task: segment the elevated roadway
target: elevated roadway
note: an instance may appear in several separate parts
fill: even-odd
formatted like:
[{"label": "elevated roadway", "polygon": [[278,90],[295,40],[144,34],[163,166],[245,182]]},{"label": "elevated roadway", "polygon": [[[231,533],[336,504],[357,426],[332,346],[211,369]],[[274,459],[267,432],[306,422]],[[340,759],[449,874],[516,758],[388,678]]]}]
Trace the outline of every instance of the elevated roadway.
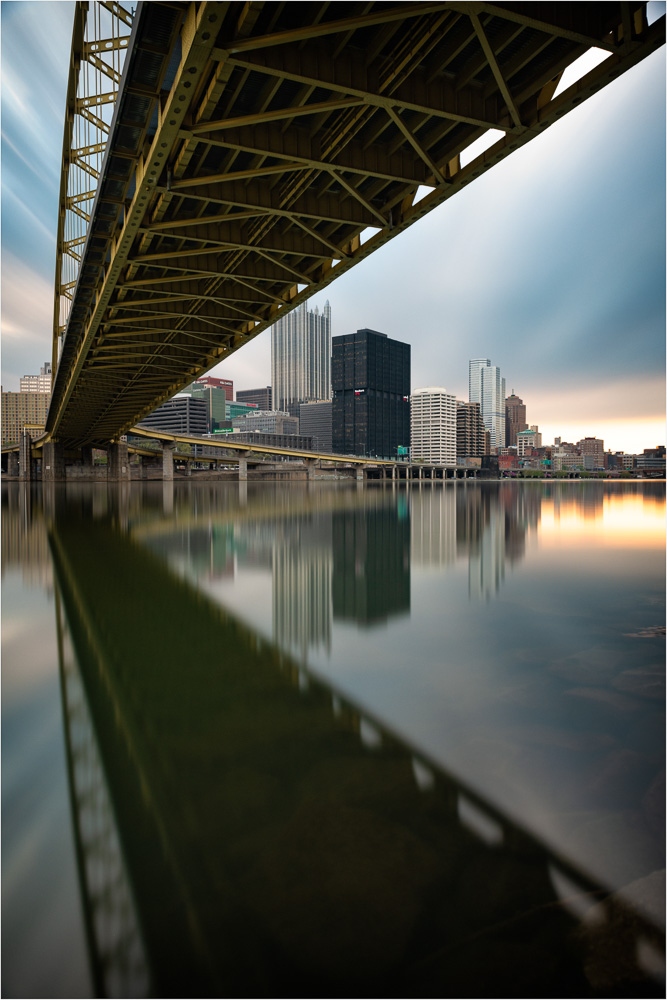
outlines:
[{"label": "elevated roadway", "polygon": [[[269,327],[282,315],[333,281],[664,43],[664,17],[648,26],[645,3],[546,4],[438,3],[139,3],[135,16],[117,2],[96,5],[114,24],[94,35],[87,4],[76,4],[62,164],[53,336],[54,385],[45,438],[70,448],[115,441],[151,410]],[[576,84],[554,97],[564,69],[593,47],[609,56]],[[493,129],[498,141],[464,165],[461,154]]]}]

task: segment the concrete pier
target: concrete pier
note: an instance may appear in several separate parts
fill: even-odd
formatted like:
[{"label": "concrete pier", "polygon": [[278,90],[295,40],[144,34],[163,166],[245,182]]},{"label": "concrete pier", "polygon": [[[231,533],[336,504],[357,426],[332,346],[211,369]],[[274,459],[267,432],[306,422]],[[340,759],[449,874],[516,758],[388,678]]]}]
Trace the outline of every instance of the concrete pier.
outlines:
[{"label": "concrete pier", "polygon": [[26,431],[22,431],[20,435],[19,444],[19,480],[29,482],[35,478],[35,472],[34,461],[32,458],[32,440],[30,436]]},{"label": "concrete pier", "polygon": [[66,477],[64,447],[60,442],[50,441],[43,446],[42,453],[42,482],[51,482],[64,481]]},{"label": "concrete pier", "polygon": [[174,442],[162,442],[162,477],[165,482],[173,481],[174,475],[174,457],[173,459],[174,446]]},{"label": "concrete pier", "polygon": [[107,472],[107,477],[109,481],[120,482],[130,482],[130,470],[127,441],[124,441],[110,443],[107,450],[108,461]]}]

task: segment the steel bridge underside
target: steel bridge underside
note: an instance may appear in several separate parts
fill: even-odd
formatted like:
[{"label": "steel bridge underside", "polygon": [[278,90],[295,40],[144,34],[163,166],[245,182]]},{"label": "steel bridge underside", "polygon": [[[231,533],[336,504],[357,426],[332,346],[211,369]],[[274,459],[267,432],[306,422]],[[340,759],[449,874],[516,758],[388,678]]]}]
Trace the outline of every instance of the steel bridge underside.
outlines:
[{"label": "steel bridge underside", "polygon": [[[59,358],[46,434],[70,447],[114,441],[153,409],[512,152],[664,43],[664,17],[648,26],[645,3],[548,4],[428,3],[139,3],[65,332],[54,330],[54,361]],[[609,52],[598,67],[556,98],[554,94],[564,68],[593,46]],[[462,168],[460,153],[491,128],[504,133],[491,148]]]}]

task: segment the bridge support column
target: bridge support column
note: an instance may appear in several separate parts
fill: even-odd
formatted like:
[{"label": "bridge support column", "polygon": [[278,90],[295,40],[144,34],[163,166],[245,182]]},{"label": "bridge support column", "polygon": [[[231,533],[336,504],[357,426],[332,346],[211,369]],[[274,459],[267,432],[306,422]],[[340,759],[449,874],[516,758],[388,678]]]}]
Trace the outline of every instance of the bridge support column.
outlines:
[{"label": "bridge support column", "polygon": [[42,459],[42,481],[47,482],[64,481],[66,477],[64,450],[62,443],[54,441],[50,441],[43,446]]},{"label": "bridge support column", "polygon": [[108,481],[119,482],[130,482],[130,470],[127,441],[110,442],[107,451],[107,477]]},{"label": "bridge support column", "polygon": [[356,474],[356,478],[358,482],[363,482],[365,477],[365,466],[361,465],[357,465]]},{"label": "bridge support column", "polygon": [[239,478],[239,482],[247,482],[247,453],[239,453],[239,471],[238,476]]},{"label": "bridge support column", "polygon": [[19,444],[19,476],[20,480],[28,482],[32,481],[35,477],[35,470],[34,461],[32,458],[32,440],[30,436],[26,431],[22,431],[20,435]]},{"label": "bridge support column", "polygon": [[173,478],[172,480],[168,480],[163,483],[163,512],[166,514],[173,514],[174,498],[174,489]]},{"label": "bridge support column", "polygon": [[9,476],[15,477],[19,476],[19,451],[13,451],[8,453],[8,463],[7,472]]},{"label": "bridge support column", "polygon": [[305,459],[304,462],[306,466],[307,472],[307,479],[310,481],[315,479],[315,472],[317,465],[317,459]]},{"label": "bridge support column", "polygon": [[174,461],[173,457],[174,447],[174,442],[162,442],[162,477],[164,482],[173,481],[174,477]]}]

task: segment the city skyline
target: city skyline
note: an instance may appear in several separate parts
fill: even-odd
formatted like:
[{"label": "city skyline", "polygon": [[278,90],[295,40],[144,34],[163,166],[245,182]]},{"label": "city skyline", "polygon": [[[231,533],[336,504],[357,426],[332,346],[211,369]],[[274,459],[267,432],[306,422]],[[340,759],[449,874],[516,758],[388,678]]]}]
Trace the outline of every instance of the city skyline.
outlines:
[{"label": "city skyline", "polygon": [[[587,435],[600,436],[612,450],[638,451],[664,442],[664,206],[665,54],[662,48],[407,231],[307,302],[310,310],[330,299],[335,337],[367,325],[413,345],[413,386],[443,384],[459,398],[465,399],[465,367],[470,357],[492,356],[511,387],[521,395],[548,443],[557,435],[572,441]],[[3,219],[2,263],[3,387],[14,392],[22,375],[35,373],[50,354],[58,187],[64,101],[73,3],[15,3],[2,5]],[[270,337],[268,330],[211,373],[232,380],[239,390],[269,383]],[[665,4],[651,3],[650,18],[663,13]]]}]

